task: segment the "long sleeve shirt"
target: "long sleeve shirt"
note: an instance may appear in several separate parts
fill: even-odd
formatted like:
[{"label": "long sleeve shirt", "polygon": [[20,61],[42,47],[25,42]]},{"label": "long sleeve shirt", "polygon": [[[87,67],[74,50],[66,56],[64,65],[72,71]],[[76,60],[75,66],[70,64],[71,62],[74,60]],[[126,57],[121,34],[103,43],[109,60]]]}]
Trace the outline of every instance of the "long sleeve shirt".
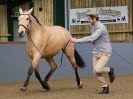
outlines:
[{"label": "long sleeve shirt", "polygon": [[101,53],[105,52],[106,53],[110,53],[111,55],[112,51],[112,47],[110,41],[109,34],[106,28],[101,22],[97,22],[96,24],[92,26],[92,34],[90,36],[84,37],[80,39],[78,39],[78,42],[93,42],[94,48],[93,54],[94,53]]}]

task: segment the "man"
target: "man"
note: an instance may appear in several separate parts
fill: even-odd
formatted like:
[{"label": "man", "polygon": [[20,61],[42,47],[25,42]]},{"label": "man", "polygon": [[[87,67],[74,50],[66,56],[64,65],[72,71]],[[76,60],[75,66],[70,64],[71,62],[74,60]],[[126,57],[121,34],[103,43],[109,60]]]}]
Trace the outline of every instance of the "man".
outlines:
[{"label": "man", "polygon": [[92,34],[89,36],[78,39],[72,37],[70,40],[71,42],[75,43],[88,42],[92,42],[94,47],[93,54],[93,71],[97,78],[101,83],[101,88],[99,89],[102,89],[98,91],[98,94],[108,94],[109,92],[109,85],[108,83],[103,75],[104,74],[108,74],[109,76],[110,82],[112,83],[114,81],[115,77],[114,72],[114,68],[112,67],[106,67],[106,65],[108,62],[110,58],[112,51],[112,47],[110,41],[109,34],[106,28],[99,20],[99,16],[98,12],[93,12],[91,11],[87,13],[87,17],[89,21],[92,26]]}]

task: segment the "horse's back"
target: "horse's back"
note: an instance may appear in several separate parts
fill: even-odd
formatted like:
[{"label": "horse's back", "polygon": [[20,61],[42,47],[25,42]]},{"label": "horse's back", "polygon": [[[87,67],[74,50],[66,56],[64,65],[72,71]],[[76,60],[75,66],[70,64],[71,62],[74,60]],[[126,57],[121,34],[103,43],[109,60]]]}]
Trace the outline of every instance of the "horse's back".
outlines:
[{"label": "horse's back", "polygon": [[49,32],[53,33],[55,33],[51,35],[57,34],[62,35],[63,35],[67,33],[67,35],[70,35],[70,32],[66,29],[64,27],[58,26],[48,26],[47,28]]},{"label": "horse's back", "polygon": [[69,40],[71,35],[70,35],[69,31],[68,31],[64,28],[60,26],[49,26],[51,27],[47,27],[47,32],[49,35],[49,39],[52,41],[57,41],[52,43],[60,42],[64,42],[62,41],[66,42],[66,40]]},{"label": "horse's back", "polygon": [[60,26],[47,26],[49,27],[45,27],[46,31],[46,32],[49,36],[47,41],[47,45],[45,49],[45,55],[46,53],[49,54],[57,54],[61,49],[65,47],[70,38],[71,35],[70,34],[66,29]]}]

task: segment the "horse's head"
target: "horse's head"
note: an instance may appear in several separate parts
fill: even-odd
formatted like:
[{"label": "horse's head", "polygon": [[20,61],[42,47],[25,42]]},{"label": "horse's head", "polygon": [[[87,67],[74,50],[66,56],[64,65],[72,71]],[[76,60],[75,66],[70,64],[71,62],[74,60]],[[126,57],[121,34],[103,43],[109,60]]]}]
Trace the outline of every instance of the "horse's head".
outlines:
[{"label": "horse's head", "polygon": [[23,11],[20,7],[19,10],[20,16],[18,18],[18,29],[19,37],[23,37],[26,32],[28,31],[31,18],[31,14],[33,10],[33,8],[32,8],[28,11]]}]

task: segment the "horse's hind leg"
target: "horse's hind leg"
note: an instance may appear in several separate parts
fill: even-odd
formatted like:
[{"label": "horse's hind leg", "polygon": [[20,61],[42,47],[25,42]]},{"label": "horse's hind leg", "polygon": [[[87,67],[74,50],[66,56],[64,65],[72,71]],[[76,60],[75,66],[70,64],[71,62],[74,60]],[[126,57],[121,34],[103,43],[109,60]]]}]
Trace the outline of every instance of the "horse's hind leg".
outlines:
[{"label": "horse's hind leg", "polygon": [[74,70],[75,71],[76,79],[77,84],[78,88],[82,88],[83,86],[81,81],[80,80],[79,73],[78,72],[78,68],[75,61],[75,58],[74,61],[72,57],[69,57],[70,60]]},{"label": "horse's hind leg", "polygon": [[76,81],[79,88],[82,88],[83,86],[81,80],[80,82],[80,78],[78,72],[78,67],[77,67],[75,58],[74,53],[74,48],[72,44],[71,46],[70,42],[65,49],[65,51],[64,51],[66,55],[70,61],[75,72],[76,77]]},{"label": "horse's hind leg", "polygon": [[23,91],[27,91],[27,86],[29,85],[29,81],[31,76],[33,72],[33,69],[31,65],[30,68],[29,67],[27,78],[23,86],[20,90]]},{"label": "horse's hind leg", "polygon": [[48,85],[48,81],[51,76],[56,69],[57,67],[55,62],[54,61],[53,57],[49,58],[46,59],[49,64],[51,68],[47,75],[46,76],[44,80],[44,88],[49,91],[50,90],[50,86]]},{"label": "horse's hind leg", "polygon": [[77,85],[80,89],[81,88],[83,87],[81,80],[80,82],[79,72],[78,74],[78,68],[76,64],[74,56],[68,56],[69,59],[75,72]]}]

